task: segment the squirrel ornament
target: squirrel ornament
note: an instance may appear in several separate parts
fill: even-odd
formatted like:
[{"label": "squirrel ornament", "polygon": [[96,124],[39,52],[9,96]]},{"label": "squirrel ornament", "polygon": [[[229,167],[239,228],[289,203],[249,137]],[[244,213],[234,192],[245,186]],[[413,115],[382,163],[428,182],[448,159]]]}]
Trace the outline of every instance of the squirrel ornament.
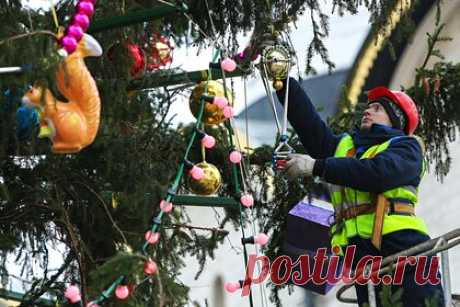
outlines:
[{"label": "squirrel ornament", "polygon": [[93,142],[99,129],[101,103],[96,83],[86,66],[83,59],[88,56],[102,56],[102,47],[91,35],[85,34],[80,41],[76,50],[65,58],[58,68],[56,77],[57,87],[60,92],[68,101],[64,102],[57,100],[49,89],[36,85],[30,88],[23,97],[23,103],[31,105],[40,110],[40,132],[39,137],[49,137],[53,144],[52,149],[53,153],[76,153]]}]

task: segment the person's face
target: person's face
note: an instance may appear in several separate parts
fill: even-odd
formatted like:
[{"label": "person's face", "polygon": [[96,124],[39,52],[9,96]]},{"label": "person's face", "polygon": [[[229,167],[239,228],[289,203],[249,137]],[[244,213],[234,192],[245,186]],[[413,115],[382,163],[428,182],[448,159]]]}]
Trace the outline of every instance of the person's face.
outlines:
[{"label": "person's face", "polygon": [[377,102],[374,102],[369,104],[363,115],[360,128],[363,130],[369,130],[373,124],[378,124],[385,125],[391,127],[392,125],[389,117],[385,110],[381,104]]}]

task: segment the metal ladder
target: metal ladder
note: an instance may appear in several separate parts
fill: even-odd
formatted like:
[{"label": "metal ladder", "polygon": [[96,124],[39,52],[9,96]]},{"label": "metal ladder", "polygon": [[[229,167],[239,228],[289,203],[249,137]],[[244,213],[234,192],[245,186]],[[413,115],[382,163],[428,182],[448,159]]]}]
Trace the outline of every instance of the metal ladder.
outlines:
[{"label": "metal ladder", "polygon": [[[387,273],[393,270],[397,259],[401,256],[432,256],[441,253],[441,265],[443,293],[446,307],[456,306],[452,302],[452,298],[456,299],[460,298],[460,295],[451,295],[451,284],[449,264],[448,251],[451,248],[460,244],[460,228],[456,229],[436,238],[426,241],[411,248],[385,258],[382,261],[380,273]],[[336,297],[340,302],[352,304],[357,304],[357,300],[352,298],[342,297],[345,291],[354,286],[354,282],[350,284],[344,285],[337,291]],[[369,281],[368,285],[369,307],[376,307],[376,298],[374,286]]]}]

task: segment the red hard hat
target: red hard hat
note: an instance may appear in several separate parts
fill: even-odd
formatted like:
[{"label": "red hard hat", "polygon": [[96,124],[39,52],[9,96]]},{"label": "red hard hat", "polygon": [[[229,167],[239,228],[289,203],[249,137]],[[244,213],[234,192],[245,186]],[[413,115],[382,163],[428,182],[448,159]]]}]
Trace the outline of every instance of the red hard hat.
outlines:
[{"label": "red hard hat", "polygon": [[368,101],[372,101],[377,100],[382,97],[387,97],[399,107],[406,115],[407,119],[407,123],[405,127],[405,133],[409,135],[413,133],[417,127],[419,122],[419,115],[415,104],[411,97],[405,93],[400,91],[392,91],[385,87],[381,86],[371,89],[368,93]]}]

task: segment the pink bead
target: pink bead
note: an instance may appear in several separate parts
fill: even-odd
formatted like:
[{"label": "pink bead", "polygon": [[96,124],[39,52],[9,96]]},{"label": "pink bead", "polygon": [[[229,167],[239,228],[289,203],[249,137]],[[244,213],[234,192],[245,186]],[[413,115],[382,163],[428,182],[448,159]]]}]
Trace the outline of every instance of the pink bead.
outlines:
[{"label": "pink bead", "polygon": [[77,47],[77,41],[74,37],[67,35],[63,37],[61,42],[62,46],[67,52],[69,54],[75,51]]},{"label": "pink bead", "polygon": [[99,305],[93,302],[88,302],[90,303],[87,303],[86,307],[101,307]]},{"label": "pink bead", "polygon": [[122,300],[126,299],[129,295],[129,290],[127,286],[125,285],[118,285],[116,288],[115,292],[115,296],[119,299]]},{"label": "pink bead", "polygon": [[223,110],[224,117],[228,119],[229,118],[233,117],[234,115],[234,111],[232,107],[230,106],[225,106]]},{"label": "pink bead", "polygon": [[154,244],[158,242],[160,238],[160,233],[156,232],[154,233],[151,231],[147,231],[144,236],[146,241],[150,244]]},{"label": "pink bead", "polygon": [[264,245],[268,242],[269,238],[268,235],[267,235],[263,233],[259,233],[259,234],[255,236],[254,240],[256,244],[263,245]]},{"label": "pink bead", "polygon": [[145,274],[150,275],[152,275],[156,273],[157,269],[157,265],[153,260],[149,259],[144,264],[144,270]]},{"label": "pink bead", "polygon": [[237,291],[237,290],[241,288],[239,282],[228,282],[226,283],[225,284],[225,290],[230,293],[233,293]]},{"label": "pink bead", "polygon": [[161,200],[160,204],[160,208],[163,212],[168,213],[172,210],[173,206],[171,202],[168,202],[164,200]]},{"label": "pink bead", "polygon": [[228,104],[228,100],[225,97],[215,96],[213,100],[213,103],[217,105],[220,109],[224,109]]},{"label": "pink bead", "polygon": [[67,35],[68,35],[74,38],[77,42],[80,41],[84,34],[84,32],[82,28],[80,26],[76,25],[72,25],[68,27]]},{"label": "pink bead", "polygon": [[89,19],[87,15],[80,13],[79,13],[75,15],[74,20],[74,24],[79,25],[85,32],[89,25]]},{"label": "pink bead", "polygon": [[79,14],[80,13],[87,15],[89,17],[91,17],[94,13],[94,6],[91,2],[85,1],[80,1],[77,6],[77,10]]},{"label": "pink bead", "polygon": [[253,206],[254,204],[254,200],[251,194],[246,194],[242,196],[240,200],[243,205],[243,206],[248,207],[248,208]]},{"label": "pink bead", "polygon": [[201,142],[204,147],[209,149],[214,147],[216,143],[216,141],[214,137],[206,134],[201,140]]},{"label": "pink bead", "polygon": [[190,175],[191,175],[193,179],[198,181],[204,178],[204,170],[199,167],[195,166],[194,165],[190,171]]},{"label": "pink bead", "polygon": [[241,162],[242,158],[242,156],[240,152],[235,150],[236,151],[232,151],[229,156],[229,159],[232,163],[237,164]]},{"label": "pink bead", "polygon": [[78,287],[74,285],[70,285],[65,291],[64,296],[73,304],[79,302],[81,299],[80,291]]},{"label": "pink bead", "polygon": [[229,72],[233,72],[236,68],[236,64],[234,60],[230,58],[225,58],[221,63],[221,68],[226,71]]}]

